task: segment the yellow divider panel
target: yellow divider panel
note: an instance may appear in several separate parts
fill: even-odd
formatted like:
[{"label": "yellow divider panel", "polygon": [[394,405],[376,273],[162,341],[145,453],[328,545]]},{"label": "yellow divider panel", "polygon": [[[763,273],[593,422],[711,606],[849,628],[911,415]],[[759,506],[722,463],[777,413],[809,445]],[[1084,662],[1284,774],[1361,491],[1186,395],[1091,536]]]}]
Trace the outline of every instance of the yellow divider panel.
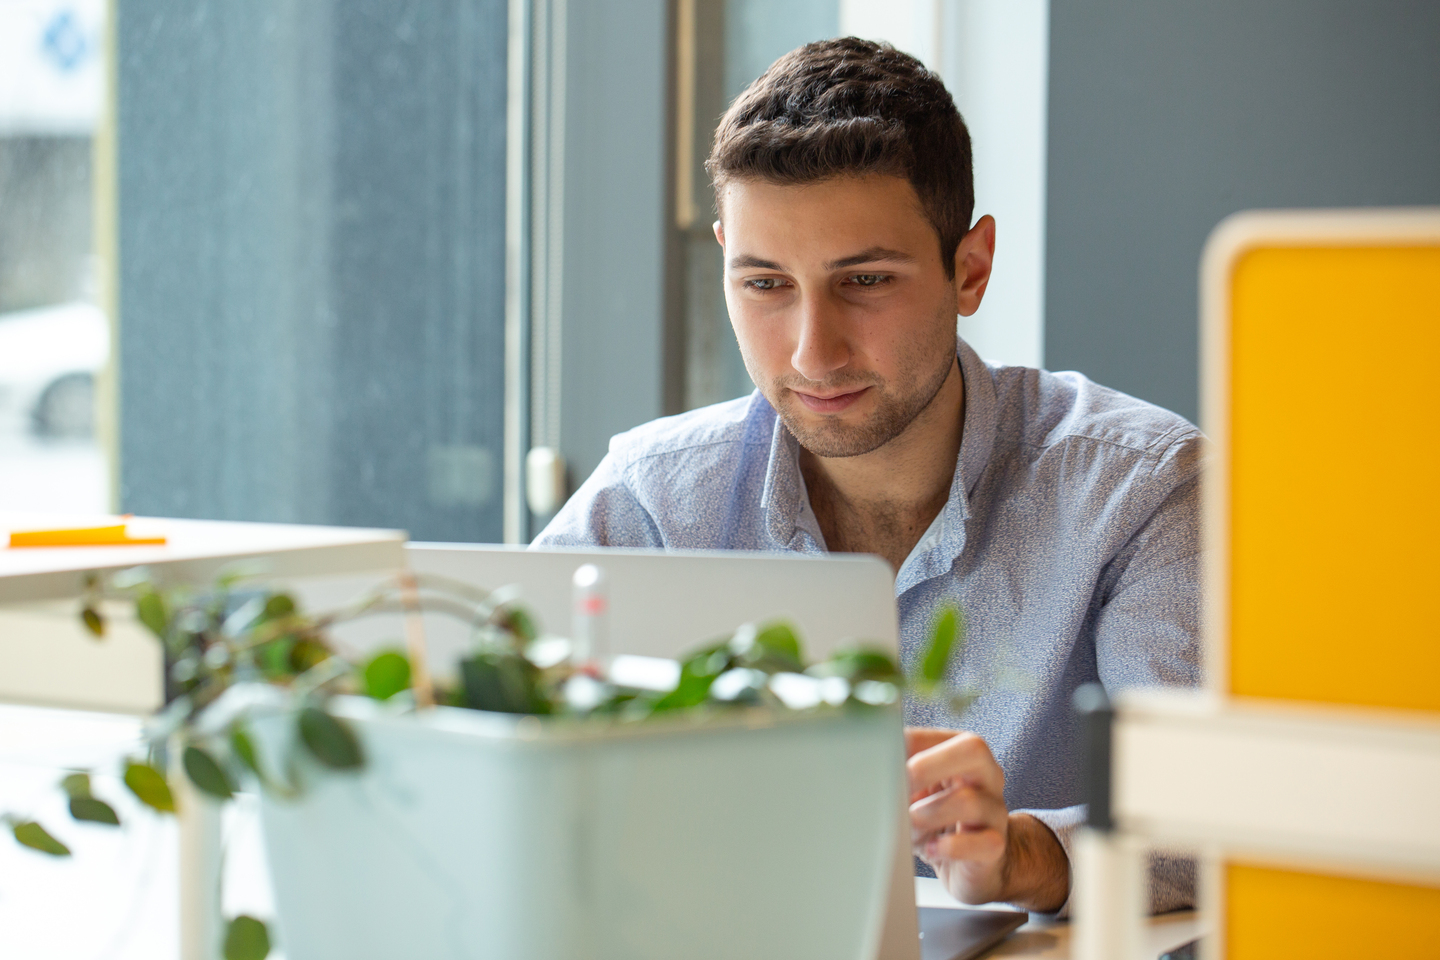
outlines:
[{"label": "yellow divider panel", "polygon": [[1231,562],[1230,690],[1237,695],[1440,711],[1440,348],[1440,246],[1335,248],[1259,248],[1240,256],[1232,282]]},{"label": "yellow divider panel", "polygon": [[1310,960],[1359,960],[1363,958],[1404,958],[1408,960],[1440,960],[1440,888],[1295,872],[1231,862],[1226,868],[1226,960],[1282,960],[1289,957]]}]

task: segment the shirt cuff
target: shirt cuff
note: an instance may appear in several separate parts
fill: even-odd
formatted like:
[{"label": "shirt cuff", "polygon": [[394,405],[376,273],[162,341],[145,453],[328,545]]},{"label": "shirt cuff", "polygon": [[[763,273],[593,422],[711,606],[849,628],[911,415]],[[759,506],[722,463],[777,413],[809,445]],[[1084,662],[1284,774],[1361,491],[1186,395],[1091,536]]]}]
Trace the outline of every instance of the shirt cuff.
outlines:
[{"label": "shirt cuff", "polygon": [[1086,821],[1086,808],[1083,804],[1057,809],[1025,809],[1011,812],[1028,814],[1047,826],[1054,835],[1065,853],[1069,875],[1067,879],[1067,898],[1056,911],[1048,913],[1031,911],[1032,915],[1042,918],[1055,920],[1068,918],[1073,887],[1073,843],[1075,831]]},{"label": "shirt cuff", "polygon": [[[1156,914],[1195,906],[1197,867],[1194,859],[1153,850],[1148,856],[1147,883],[1148,911]],[[1073,888],[1073,844],[1075,832],[1086,820],[1086,808],[1083,804],[1059,809],[1013,811],[1031,815],[1048,827],[1062,846],[1070,871],[1066,901],[1053,913],[1032,912],[1035,916],[1047,919],[1068,919]]]}]

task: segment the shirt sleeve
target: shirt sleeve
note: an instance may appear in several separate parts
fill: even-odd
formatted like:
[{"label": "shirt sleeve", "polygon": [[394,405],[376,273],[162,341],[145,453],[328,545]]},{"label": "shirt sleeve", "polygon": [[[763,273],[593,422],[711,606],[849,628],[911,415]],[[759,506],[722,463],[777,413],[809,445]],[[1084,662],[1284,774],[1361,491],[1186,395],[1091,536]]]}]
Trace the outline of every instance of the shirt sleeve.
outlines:
[{"label": "shirt sleeve", "polygon": [[[1196,686],[1200,679],[1200,595],[1201,535],[1199,521],[1202,439],[1196,435],[1162,460],[1151,483],[1175,483],[1161,502],[1109,564],[1097,588],[1100,607],[1094,634],[1097,668],[1102,683],[1111,694],[1129,688],[1148,686]],[[1155,914],[1195,906],[1196,865],[1193,859],[1152,852],[1149,864],[1148,889],[1149,910]],[[1073,857],[1074,832],[1085,822],[1086,810],[1082,804],[1060,809],[1025,811],[1047,825],[1064,849],[1068,860]],[[1052,917],[1068,917],[1069,899]]]},{"label": "shirt sleeve", "polygon": [[1201,603],[1199,586],[1201,570],[1198,478],[1192,478],[1173,489],[1159,507],[1109,564],[1098,586],[1100,606],[1095,626],[1094,640],[1098,675],[1109,693],[1142,686],[1196,686],[1200,678],[1199,640]]},{"label": "shirt sleeve", "polygon": [[[1200,683],[1201,580],[1200,475],[1205,442],[1197,436],[1187,441],[1156,470],[1161,483],[1178,473],[1185,478],[1175,485],[1150,517],[1112,561],[1100,586],[1101,606],[1095,637],[1097,668],[1102,683],[1110,694],[1129,688],[1149,686],[1193,687]],[[1149,865],[1149,910],[1156,913],[1195,906],[1196,865],[1193,859],[1152,852]],[[1057,834],[1069,855],[1071,838],[1080,821],[1059,820]]]},{"label": "shirt sleeve", "polygon": [[665,546],[658,527],[625,480],[626,470],[620,458],[612,451],[552,519],[532,543],[532,547],[579,547],[596,546],[644,548]]}]

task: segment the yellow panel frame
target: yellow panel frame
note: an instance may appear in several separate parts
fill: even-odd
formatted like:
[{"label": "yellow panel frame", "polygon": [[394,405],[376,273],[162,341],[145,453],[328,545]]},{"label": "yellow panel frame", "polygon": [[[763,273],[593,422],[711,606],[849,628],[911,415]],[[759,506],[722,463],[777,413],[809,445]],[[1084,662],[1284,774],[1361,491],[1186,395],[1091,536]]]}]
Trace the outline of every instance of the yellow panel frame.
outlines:
[{"label": "yellow panel frame", "polygon": [[[1440,505],[1416,512],[1404,527],[1371,522],[1396,495],[1419,501],[1434,485],[1440,454],[1417,428],[1440,413],[1440,316],[1440,209],[1246,213],[1220,224],[1206,248],[1202,269],[1203,425],[1215,444],[1216,460],[1206,485],[1207,599],[1206,676],[1215,693],[1440,710],[1440,678],[1440,629],[1386,600],[1437,582],[1440,558],[1415,546],[1421,534],[1440,535]],[[1348,664],[1343,687],[1327,675],[1318,653],[1344,651],[1366,634],[1402,647],[1399,661]],[[1335,474],[1307,478],[1290,469],[1307,442],[1333,442]],[[1315,524],[1254,516],[1255,509],[1278,502],[1299,503],[1316,512]],[[1377,489],[1370,470],[1383,450],[1402,466],[1387,479],[1396,489]],[[1265,630],[1263,647],[1276,655],[1265,662],[1231,644],[1244,641],[1248,631]],[[1393,400],[1384,420],[1367,417],[1363,405],[1348,401],[1376,394]],[[1381,315],[1405,319],[1387,329],[1352,333],[1360,320]],[[1295,431],[1293,405],[1303,401],[1316,419],[1312,433]],[[1356,551],[1383,549],[1405,562],[1397,572]],[[1289,335],[1269,318],[1304,324],[1310,338]],[[1235,492],[1237,471],[1242,481],[1263,488],[1258,495]],[[1267,432],[1264,416],[1291,414]],[[1300,545],[1298,555],[1281,565],[1287,544]],[[1231,544],[1236,519],[1248,524]],[[1349,584],[1349,590],[1336,596],[1333,583]],[[1373,353],[1387,349],[1383,364]]]},{"label": "yellow panel frame", "polygon": [[[1428,439],[1440,402],[1440,209],[1246,213],[1228,219],[1213,232],[1202,261],[1203,423],[1217,454],[1206,487],[1206,683],[1216,695],[1440,712],[1440,629],[1421,605],[1440,579],[1440,511],[1434,478],[1440,473],[1440,453]],[[1210,952],[1239,960],[1262,956],[1353,957],[1357,943],[1387,955],[1440,956],[1440,890],[1423,880],[1419,886],[1250,863],[1211,861],[1204,897],[1222,935]],[[1329,444],[1334,471],[1304,471],[1316,445]],[[1408,503],[1404,523],[1384,523],[1386,505]],[[1378,654],[1355,658],[1357,648]]]},{"label": "yellow panel frame", "polygon": [[[1240,861],[1226,863],[1224,880],[1227,896],[1227,917],[1223,936],[1226,960],[1266,960],[1283,957],[1302,957],[1308,960],[1350,960],[1361,957],[1403,957],[1412,960],[1437,960],[1440,956],[1440,887],[1419,885],[1286,868]],[[1315,909],[1322,904],[1330,909]]]}]

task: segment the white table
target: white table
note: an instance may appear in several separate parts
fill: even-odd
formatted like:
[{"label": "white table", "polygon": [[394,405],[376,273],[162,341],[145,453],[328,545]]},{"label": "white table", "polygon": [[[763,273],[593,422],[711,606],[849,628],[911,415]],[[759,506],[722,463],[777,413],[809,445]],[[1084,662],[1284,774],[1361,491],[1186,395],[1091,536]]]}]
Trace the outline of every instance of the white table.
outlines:
[{"label": "white table", "polygon": [[166,536],[167,544],[152,546],[59,547],[14,549],[6,547],[9,531],[101,525],[126,521],[111,517],[0,513],[0,701],[144,715],[163,706],[160,645],[134,621],[128,604],[112,603],[105,610],[111,628],[102,642],[88,635],[79,624],[78,605],[87,575],[144,565],[153,568],[157,577],[206,584],[226,565],[252,561],[277,581],[345,573],[393,571],[403,567],[405,534],[398,531],[277,524],[137,518],[127,521],[132,536]]},{"label": "white table", "polygon": [[[235,522],[0,513],[0,656],[0,702],[146,716],[163,703],[163,659],[159,644],[136,623],[126,603],[110,603],[103,611],[109,624],[103,641],[88,635],[78,623],[78,605],[88,576],[144,565],[152,568],[159,579],[205,584],[229,564],[254,562],[272,582],[289,583],[298,578],[397,571],[405,565],[405,535],[402,531]],[[182,960],[211,960],[220,937],[220,917],[213,895],[221,865],[219,809],[179,779],[175,785],[179,793],[179,911]],[[166,537],[164,545],[9,548],[9,531],[103,526],[125,522],[132,537]]]},{"label": "white table", "polygon": [[[1012,957],[1043,958],[1050,960],[1070,960],[1072,926],[1067,922],[1051,922],[1031,920],[988,954],[986,958]],[[1207,928],[1202,916],[1193,911],[1180,911],[1146,920],[1147,954],[1155,957],[1207,933]],[[916,877],[917,904],[923,907],[956,907],[960,906],[945,890],[937,879]]]}]

